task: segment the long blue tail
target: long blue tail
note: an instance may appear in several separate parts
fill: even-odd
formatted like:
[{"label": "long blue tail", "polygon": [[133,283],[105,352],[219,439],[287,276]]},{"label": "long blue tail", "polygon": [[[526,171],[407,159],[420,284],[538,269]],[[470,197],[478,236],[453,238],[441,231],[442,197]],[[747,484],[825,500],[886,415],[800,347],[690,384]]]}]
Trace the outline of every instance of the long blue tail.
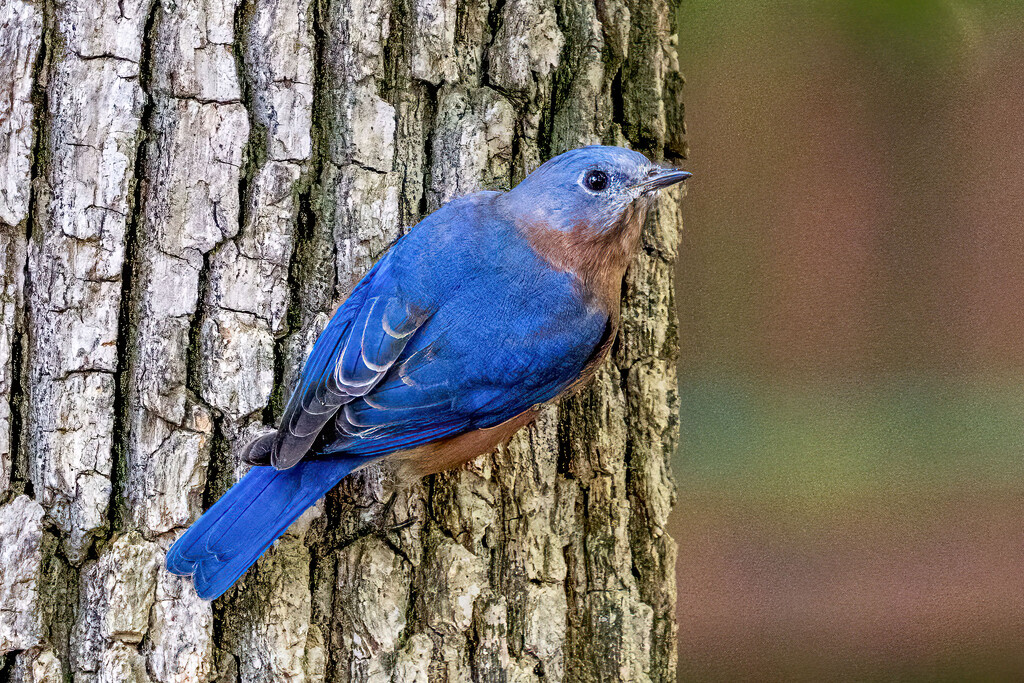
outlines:
[{"label": "long blue tail", "polygon": [[267,466],[254,467],[207,511],[174,543],[167,556],[167,568],[172,573],[192,576],[197,594],[204,599],[211,600],[223,594],[304,511],[314,504],[360,463],[358,458],[302,461],[290,469],[280,470]]}]

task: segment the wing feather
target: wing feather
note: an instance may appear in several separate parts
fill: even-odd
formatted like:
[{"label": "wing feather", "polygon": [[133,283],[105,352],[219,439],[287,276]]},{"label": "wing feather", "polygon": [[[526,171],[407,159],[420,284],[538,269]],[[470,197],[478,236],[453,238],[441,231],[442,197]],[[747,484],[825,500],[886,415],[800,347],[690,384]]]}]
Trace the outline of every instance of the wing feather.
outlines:
[{"label": "wing feather", "polygon": [[305,365],[298,384],[285,408],[278,432],[250,446],[249,459],[281,469],[291,468],[307,454],[320,434],[344,406],[372,391],[401,356],[406,346],[429,316],[425,307],[410,305],[392,279],[386,255],[364,278],[338,310],[316,342]]}]

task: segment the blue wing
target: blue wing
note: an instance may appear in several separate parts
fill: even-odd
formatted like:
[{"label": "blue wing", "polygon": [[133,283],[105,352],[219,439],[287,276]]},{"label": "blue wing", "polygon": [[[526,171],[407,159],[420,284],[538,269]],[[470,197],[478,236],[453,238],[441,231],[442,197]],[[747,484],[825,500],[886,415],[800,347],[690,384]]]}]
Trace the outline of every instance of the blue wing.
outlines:
[{"label": "blue wing", "polygon": [[425,322],[387,373],[365,395],[354,398],[339,409],[312,449],[319,455],[337,453],[380,456],[472,430],[493,427],[557,396],[576,380],[608,339],[613,328],[606,314],[589,314],[568,288],[553,287],[538,294],[530,305],[509,316],[495,317],[495,296],[476,297],[475,305],[464,297],[454,306],[443,305]]},{"label": "blue wing", "polygon": [[322,430],[343,405],[370,392],[398,359],[411,337],[429,316],[429,310],[404,297],[394,277],[386,254],[359,283],[345,302],[341,305],[317,340],[306,362],[298,384],[285,408],[278,431],[251,445],[246,460],[262,464],[269,463],[280,470],[292,467],[304,457]]}]

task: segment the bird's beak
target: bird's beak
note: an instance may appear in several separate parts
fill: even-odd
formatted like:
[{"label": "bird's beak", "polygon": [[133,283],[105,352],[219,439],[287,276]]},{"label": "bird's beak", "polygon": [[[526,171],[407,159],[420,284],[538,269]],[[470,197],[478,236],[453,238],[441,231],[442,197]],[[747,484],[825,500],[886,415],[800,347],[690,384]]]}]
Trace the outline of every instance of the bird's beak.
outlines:
[{"label": "bird's beak", "polygon": [[691,173],[682,170],[670,168],[655,168],[650,173],[639,185],[639,189],[644,193],[649,193],[654,192],[684,181],[691,177]]}]

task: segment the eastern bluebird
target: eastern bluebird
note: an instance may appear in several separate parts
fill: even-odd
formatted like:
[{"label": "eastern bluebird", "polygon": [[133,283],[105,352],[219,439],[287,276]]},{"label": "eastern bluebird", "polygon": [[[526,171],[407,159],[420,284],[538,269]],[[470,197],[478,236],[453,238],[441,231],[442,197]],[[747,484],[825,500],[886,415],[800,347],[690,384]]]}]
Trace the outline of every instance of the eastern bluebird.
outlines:
[{"label": "eastern bluebird", "polygon": [[621,280],[638,244],[642,224],[659,190],[689,178],[689,172],[659,167],[637,152],[615,147],[593,146],[567,152],[546,162],[509,192],[480,192],[453,201],[428,216],[395,244],[356,286],[317,339],[277,429],[251,443],[243,459],[256,465],[185,532],[167,554],[167,567],[173,573],[192,576],[198,595],[208,600],[221,596],[306,509],[352,471],[382,457],[391,460],[409,475],[420,476],[451,468],[495,447],[533,419],[539,407],[590,377],[612,343],[618,327]]}]

